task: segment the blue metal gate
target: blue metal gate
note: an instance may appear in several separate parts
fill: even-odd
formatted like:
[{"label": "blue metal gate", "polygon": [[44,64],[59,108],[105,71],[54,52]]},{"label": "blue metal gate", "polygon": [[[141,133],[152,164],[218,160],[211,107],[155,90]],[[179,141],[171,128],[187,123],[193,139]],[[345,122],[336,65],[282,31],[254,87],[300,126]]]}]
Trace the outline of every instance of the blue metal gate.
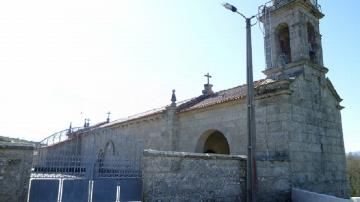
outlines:
[{"label": "blue metal gate", "polygon": [[[47,144],[41,144],[36,153],[33,164],[28,196],[28,202],[101,202],[142,201],[142,191],[141,158],[142,148],[140,144],[127,137],[122,137],[117,134],[118,141],[124,145],[119,145],[120,148],[126,148],[125,152],[114,153],[114,143],[106,143],[103,148],[96,150],[96,137],[101,137],[101,135],[108,135],[115,132],[109,129],[101,129],[103,130],[85,131],[88,138],[93,136],[93,145],[89,148],[93,148],[94,152],[85,154],[81,154],[80,144],[84,131],[78,130],[75,132],[64,131],[68,138],[57,138],[62,141],[49,143],[47,138]],[[50,139],[58,139],[51,135]],[[110,153],[113,155],[106,155]]]},{"label": "blue metal gate", "polygon": [[29,201],[32,202],[86,202],[90,201],[95,202],[108,202],[131,201],[142,201],[142,183],[141,178],[125,178],[123,179],[102,179],[98,180],[70,179],[32,179],[30,183]]}]

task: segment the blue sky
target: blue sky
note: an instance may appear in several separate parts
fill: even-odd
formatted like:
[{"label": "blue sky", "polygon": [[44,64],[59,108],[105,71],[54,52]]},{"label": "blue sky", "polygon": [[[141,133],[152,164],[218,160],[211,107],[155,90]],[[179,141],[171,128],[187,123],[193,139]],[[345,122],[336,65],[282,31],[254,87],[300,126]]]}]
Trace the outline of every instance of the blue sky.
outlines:
[{"label": "blue sky", "polygon": [[[1,96],[0,135],[39,140],[59,130],[66,128],[71,121],[75,125],[82,125],[84,118],[90,118],[92,123],[105,120],[107,111],[111,111],[113,119],[119,118],[169,104],[172,89],[176,89],[178,101],[199,95],[206,80],[203,75],[208,72],[213,75],[214,90],[221,90],[245,83],[245,26],[242,18],[224,9],[221,5],[224,1],[212,0],[152,0],[124,0],[120,1],[68,0],[57,2],[42,0],[24,1],[0,1],[0,88]],[[360,5],[360,1],[348,0],[345,4],[338,1],[320,1],[325,17],[321,22],[321,27],[325,66],[330,69],[328,76],[344,100],[342,104],[346,107],[342,112],[344,136],[347,151],[360,150],[360,132],[357,122],[360,111],[357,77],[360,73],[359,67],[360,59],[357,48],[360,47],[360,29],[356,19],[360,19],[360,13],[356,10]],[[265,78],[261,72],[264,68],[263,38],[259,26],[254,26],[253,34],[254,79]],[[257,13],[258,7],[266,1],[257,0],[232,0],[228,2],[237,6],[239,10],[248,15]]]}]

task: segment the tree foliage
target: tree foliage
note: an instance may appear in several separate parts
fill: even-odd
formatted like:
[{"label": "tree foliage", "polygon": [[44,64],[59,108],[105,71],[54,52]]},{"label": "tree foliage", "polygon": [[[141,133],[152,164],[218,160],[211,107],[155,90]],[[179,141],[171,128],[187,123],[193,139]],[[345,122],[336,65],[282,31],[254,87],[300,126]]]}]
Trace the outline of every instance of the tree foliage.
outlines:
[{"label": "tree foliage", "polygon": [[349,181],[351,188],[351,195],[354,196],[360,196],[360,155],[355,155],[350,153],[350,154],[347,155],[347,169],[349,180]]}]

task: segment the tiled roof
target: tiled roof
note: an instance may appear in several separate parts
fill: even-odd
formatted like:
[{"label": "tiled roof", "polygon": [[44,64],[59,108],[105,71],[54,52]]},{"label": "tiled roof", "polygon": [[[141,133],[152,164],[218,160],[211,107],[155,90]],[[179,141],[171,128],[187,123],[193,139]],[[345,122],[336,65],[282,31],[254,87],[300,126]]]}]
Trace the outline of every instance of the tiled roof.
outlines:
[{"label": "tiled roof", "polygon": [[[224,90],[208,95],[203,95],[190,99],[178,102],[177,103],[177,112],[183,112],[207,107],[222,103],[245,98],[247,93],[247,88],[246,84],[236,87]],[[151,117],[155,115],[163,114],[168,106],[163,107],[151,110],[138,114],[121,119],[116,120],[108,123],[106,122],[102,122],[92,126],[86,128],[82,128],[71,133],[75,135],[89,132],[98,128],[105,128],[135,120],[148,117]],[[47,139],[53,139],[60,140],[55,143],[44,143],[45,146],[53,145],[65,141],[69,138],[68,129],[60,132],[52,135],[44,139],[43,142]],[[254,81],[254,85],[255,89],[268,84],[274,83],[276,81],[269,79],[261,79],[263,80]],[[59,136],[59,134],[64,132],[65,136],[64,135],[65,139],[59,138],[53,138]]]},{"label": "tiled roof", "polygon": [[146,117],[149,116],[157,114],[159,114],[163,113],[166,109],[166,107],[163,107],[159,108],[151,110],[145,112],[130,116],[112,121],[108,123],[101,125],[101,127],[106,127],[111,126],[122,123],[133,120]]},{"label": "tiled roof", "polygon": [[[183,103],[178,106],[178,111],[181,112],[202,108],[210,106],[217,104],[226,102],[243,98],[246,96],[247,92],[247,85],[245,84],[240,86],[239,86],[225,90],[223,90],[207,96],[203,95],[200,96],[192,99],[187,102]],[[269,79],[263,79],[254,82],[254,87],[256,88],[262,85],[268,84],[274,82],[273,80]]]},{"label": "tiled roof", "polygon": [[[246,96],[247,92],[247,88],[246,84],[239,86],[225,90],[220,91],[210,95],[203,95],[190,99],[178,102],[177,105],[178,105],[177,110],[179,112],[183,112],[206,107],[221,103],[230,101],[240,99]],[[129,121],[154,115],[164,113],[164,112],[168,106],[163,107],[151,110],[138,114],[124,118],[120,119],[101,125],[100,127],[107,127],[115,125]],[[260,86],[274,82],[274,80],[268,79],[261,79],[263,80],[254,81],[254,87],[256,88]]]}]

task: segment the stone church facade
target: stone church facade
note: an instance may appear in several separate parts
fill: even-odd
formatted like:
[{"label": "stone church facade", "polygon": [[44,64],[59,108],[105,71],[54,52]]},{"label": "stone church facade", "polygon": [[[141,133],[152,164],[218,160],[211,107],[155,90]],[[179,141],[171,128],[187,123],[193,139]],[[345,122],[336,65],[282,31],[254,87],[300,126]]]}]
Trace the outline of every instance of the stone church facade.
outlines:
[{"label": "stone church facade", "polygon": [[[292,187],[346,198],[349,198],[349,188],[346,175],[345,156],[341,116],[341,99],[331,82],[326,76],[328,69],[323,66],[321,35],[319,29],[319,20],[324,16],[313,1],[301,0],[275,0],[273,6],[263,8],[262,22],[265,29],[266,68],[264,72],[266,78],[254,82],[255,90],[256,138],[256,158],[259,163],[258,170],[259,192],[267,196],[280,195],[287,197]],[[127,145],[122,142],[124,137],[136,140],[142,148],[164,151],[170,151],[240,155],[246,155],[247,145],[247,129],[246,84],[217,92],[212,92],[212,85],[208,83],[200,96],[186,101],[176,102],[175,91],[168,106],[126,119],[101,123],[89,127],[81,133],[80,141],[73,142],[71,136],[65,141],[49,147],[49,151],[76,152],[82,155],[95,153],[106,161],[110,156],[132,155],[132,145]],[[91,134],[91,130],[104,129],[109,132],[96,136]],[[64,151],[64,145],[72,149]]]}]

